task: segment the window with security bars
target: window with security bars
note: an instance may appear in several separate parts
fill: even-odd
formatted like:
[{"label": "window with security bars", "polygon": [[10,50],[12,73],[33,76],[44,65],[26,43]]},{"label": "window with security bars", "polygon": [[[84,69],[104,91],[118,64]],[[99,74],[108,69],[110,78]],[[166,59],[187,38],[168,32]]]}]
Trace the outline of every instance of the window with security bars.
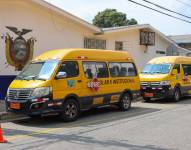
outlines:
[{"label": "window with security bars", "polygon": [[106,49],[106,40],[98,39],[88,38],[84,38],[84,48],[95,49]]},{"label": "window with security bars", "polygon": [[116,41],[115,44],[115,50],[123,50],[123,42],[121,41]]}]

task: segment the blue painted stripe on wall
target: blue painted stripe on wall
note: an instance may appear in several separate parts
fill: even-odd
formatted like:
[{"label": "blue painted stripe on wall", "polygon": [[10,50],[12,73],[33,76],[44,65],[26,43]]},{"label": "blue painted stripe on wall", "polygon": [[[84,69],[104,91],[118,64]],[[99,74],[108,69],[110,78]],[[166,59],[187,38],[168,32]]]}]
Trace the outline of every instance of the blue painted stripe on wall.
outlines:
[{"label": "blue painted stripe on wall", "polygon": [[0,76],[0,100],[4,100],[6,95],[7,90],[10,84],[15,78],[17,76],[13,75],[4,75]]}]

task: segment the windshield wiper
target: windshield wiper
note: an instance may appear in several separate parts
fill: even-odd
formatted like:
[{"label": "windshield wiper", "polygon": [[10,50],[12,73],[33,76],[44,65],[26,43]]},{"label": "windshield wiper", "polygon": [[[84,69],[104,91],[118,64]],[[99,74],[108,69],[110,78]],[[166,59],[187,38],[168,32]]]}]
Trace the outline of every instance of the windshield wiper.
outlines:
[{"label": "windshield wiper", "polygon": [[153,74],[153,72],[144,72],[144,74]]},{"label": "windshield wiper", "polygon": [[38,75],[34,75],[36,76],[28,76],[33,80],[42,80],[46,81],[46,79],[38,77]]},{"label": "windshield wiper", "polygon": [[149,74],[151,72],[140,72],[144,74]]},{"label": "windshield wiper", "polygon": [[156,72],[152,72],[152,74],[158,74],[162,72],[159,71],[154,71]]},{"label": "windshield wiper", "polygon": [[30,76],[26,76],[26,78],[30,80],[31,79],[33,80],[37,77],[33,75],[32,75]]},{"label": "windshield wiper", "polygon": [[35,80],[42,80],[46,81],[47,80],[43,78],[39,78],[38,75],[32,75],[30,76],[17,76],[16,79],[25,80],[32,80],[30,79]]},{"label": "windshield wiper", "polygon": [[34,78],[37,80],[41,80],[46,81],[46,79],[42,78]]},{"label": "windshield wiper", "polygon": [[16,79],[25,80],[29,80],[25,78],[28,76],[17,76]]}]

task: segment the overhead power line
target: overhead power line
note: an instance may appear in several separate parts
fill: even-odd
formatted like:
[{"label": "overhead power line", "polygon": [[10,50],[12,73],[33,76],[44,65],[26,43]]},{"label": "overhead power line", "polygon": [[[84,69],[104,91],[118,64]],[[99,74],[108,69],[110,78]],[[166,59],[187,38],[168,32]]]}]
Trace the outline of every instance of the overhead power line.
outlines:
[{"label": "overhead power line", "polygon": [[[185,2],[178,0],[174,0],[185,5],[186,6],[191,7],[191,4],[189,4]],[[190,1],[191,1],[191,0],[190,0]]]},{"label": "overhead power line", "polygon": [[165,7],[159,5],[155,3],[151,2],[147,0],[141,0],[143,1],[153,5],[157,7],[165,10],[171,12],[175,14],[177,14],[184,17],[191,19],[191,17],[185,15],[175,11],[169,9]]},{"label": "overhead power line", "polygon": [[169,14],[158,10],[150,7],[142,4],[134,1],[132,0],[127,0],[129,1],[140,6],[144,7],[157,12],[170,17],[183,21],[189,23],[191,23],[191,21],[186,20],[175,16]]}]

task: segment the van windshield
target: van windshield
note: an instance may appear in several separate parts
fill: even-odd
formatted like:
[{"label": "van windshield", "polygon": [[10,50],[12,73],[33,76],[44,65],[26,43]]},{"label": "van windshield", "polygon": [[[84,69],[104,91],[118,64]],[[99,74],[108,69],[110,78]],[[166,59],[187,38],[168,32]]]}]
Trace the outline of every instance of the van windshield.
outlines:
[{"label": "van windshield", "polygon": [[25,66],[21,73],[18,75],[16,79],[23,80],[46,80],[50,78],[53,73],[59,62],[58,60],[47,60],[49,61],[37,62],[33,62]]},{"label": "van windshield", "polygon": [[147,64],[144,68],[142,72],[142,74],[168,74],[170,71],[172,65],[170,64]]}]

